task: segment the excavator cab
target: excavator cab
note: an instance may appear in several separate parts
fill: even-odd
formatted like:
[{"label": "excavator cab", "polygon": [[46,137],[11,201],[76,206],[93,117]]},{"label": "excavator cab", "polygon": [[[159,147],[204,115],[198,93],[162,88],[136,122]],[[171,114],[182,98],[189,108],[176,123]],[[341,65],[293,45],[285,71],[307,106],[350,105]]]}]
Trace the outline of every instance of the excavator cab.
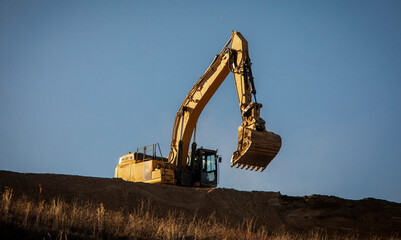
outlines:
[{"label": "excavator cab", "polygon": [[187,160],[187,164],[186,171],[181,174],[181,185],[187,186],[210,187],[216,187],[218,183],[218,163],[221,162],[221,158],[217,154],[217,150],[213,150],[201,148],[194,150],[190,151]]},{"label": "excavator cab", "polygon": [[198,150],[198,161],[200,160],[201,161],[200,174],[200,185],[203,186],[208,186],[213,187],[217,186],[217,177],[218,161],[217,152],[213,150],[199,149]]}]

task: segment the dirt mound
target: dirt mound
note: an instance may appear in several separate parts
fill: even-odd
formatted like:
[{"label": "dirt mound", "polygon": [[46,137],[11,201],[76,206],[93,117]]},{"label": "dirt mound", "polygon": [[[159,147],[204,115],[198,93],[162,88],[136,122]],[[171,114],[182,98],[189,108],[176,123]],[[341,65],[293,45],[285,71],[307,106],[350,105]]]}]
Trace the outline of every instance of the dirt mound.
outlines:
[{"label": "dirt mound", "polygon": [[102,203],[106,209],[121,210],[127,212],[133,211],[141,201],[150,199],[152,205],[161,215],[171,211],[182,212],[185,216],[192,217],[196,214],[200,216],[207,216],[213,213],[219,218],[228,220],[228,224],[234,225],[251,218],[255,219],[257,227],[263,225],[272,230],[282,227],[295,231],[309,231],[316,228],[324,229],[329,232],[343,233],[372,234],[382,236],[388,236],[393,233],[400,234],[401,230],[401,204],[369,198],[361,200],[347,200],[332,196],[315,195],[302,197],[289,197],[276,192],[264,192],[256,191],[248,192],[222,188],[208,189],[191,188],[174,186],[127,182],[120,179],[97,178],[67,175],[45,174],[25,174],[6,171],[0,171],[0,186],[2,191],[7,187],[13,188],[14,198],[25,198],[33,200],[50,200],[56,197],[60,197],[67,201]]}]

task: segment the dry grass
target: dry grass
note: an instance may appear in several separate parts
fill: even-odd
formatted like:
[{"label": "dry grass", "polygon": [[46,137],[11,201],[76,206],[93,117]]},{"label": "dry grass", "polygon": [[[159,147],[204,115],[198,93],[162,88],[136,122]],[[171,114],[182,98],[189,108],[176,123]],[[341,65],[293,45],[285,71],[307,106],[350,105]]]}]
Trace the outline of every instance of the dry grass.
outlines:
[{"label": "dry grass", "polygon": [[11,203],[11,199],[13,195],[13,190],[6,187],[6,188],[2,195],[1,203],[1,207],[3,219],[3,221],[7,221]]},{"label": "dry grass", "polygon": [[[89,203],[79,204],[78,202],[66,203],[60,197],[48,202],[38,200],[37,202],[29,201],[25,198],[19,199],[13,199],[13,189],[6,188],[2,194],[0,210],[1,216],[0,225],[14,226],[18,229],[23,229],[29,234],[33,232],[39,233],[40,239],[141,239],[234,239],[271,240],[304,239],[322,240],[331,239],[356,239],[358,236],[328,236],[323,230],[318,230],[302,235],[291,233],[282,228],[275,232],[268,232],[265,227],[257,228],[254,219],[245,219],[241,225],[231,228],[228,219],[218,220],[213,213],[207,218],[199,217],[195,214],[191,220],[178,212],[170,212],[165,216],[161,217],[156,215],[150,201],[142,201],[133,212],[125,214],[121,211],[113,211],[105,209],[102,203],[98,204]],[[370,239],[381,239],[376,236]]]}]

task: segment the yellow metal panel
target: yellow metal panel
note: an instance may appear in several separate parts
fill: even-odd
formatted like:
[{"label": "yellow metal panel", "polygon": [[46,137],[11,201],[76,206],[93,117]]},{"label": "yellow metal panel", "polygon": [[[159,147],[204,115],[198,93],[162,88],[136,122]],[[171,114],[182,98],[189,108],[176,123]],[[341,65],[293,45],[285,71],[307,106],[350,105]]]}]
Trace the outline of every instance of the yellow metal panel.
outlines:
[{"label": "yellow metal panel", "polygon": [[152,175],[153,165],[154,161],[152,160],[148,161],[147,161],[142,164],[143,166],[143,174],[142,172],[143,180],[145,181],[150,180],[152,179]]},{"label": "yellow metal panel", "polygon": [[162,174],[161,176],[161,169],[157,169],[153,171],[152,172],[152,179],[161,178]]},{"label": "yellow metal panel", "polygon": [[122,164],[124,165],[119,165],[117,166],[118,170],[117,169],[118,176],[116,176],[125,180],[130,180],[130,165],[128,164]]},{"label": "yellow metal panel", "polygon": [[[123,160],[116,168],[115,173],[115,177],[123,179],[127,181],[140,182],[165,183],[169,183],[174,184],[175,181],[174,176],[174,171],[171,169],[169,169],[171,166],[162,161],[156,160],[148,160],[139,162],[136,160]],[[163,166],[166,168],[157,169],[158,165]]]}]

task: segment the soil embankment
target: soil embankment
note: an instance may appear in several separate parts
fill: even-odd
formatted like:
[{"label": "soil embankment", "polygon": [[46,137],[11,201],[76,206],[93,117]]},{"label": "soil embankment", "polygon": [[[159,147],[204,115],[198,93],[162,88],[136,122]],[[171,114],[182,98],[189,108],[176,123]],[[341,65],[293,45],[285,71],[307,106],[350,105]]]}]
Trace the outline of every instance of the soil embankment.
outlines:
[{"label": "soil embankment", "polygon": [[171,211],[181,212],[189,218],[195,216],[208,216],[214,213],[218,218],[225,219],[230,224],[234,225],[251,218],[256,221],[256,226],[266,226],[270,231],[281,227],[293,231],[309,231],[317,228],[341,234],[350,232],[362,235],[366,234],[384,236],[401,232],[401,204],[387,201],[369,198],[361,200],[347,200],[332,196],[315,195],[302,197],[293,197],[282,195],[276,192],[263,192],[257,191],[247,192],[221,188],[205,189],[127,182],[120,179],[115,179],[49,174],[25,174],[6,171],[0,171],[0,183],[1,191],[8,187],[13,189],[13,198],[26,198],[34,201],[38,199],[48,201],[60,196],[66,202],[81,202],[103,203],[105,209],[118,210],[128,213],[134,210],[142,200],[149,200],[160,216]]}]

